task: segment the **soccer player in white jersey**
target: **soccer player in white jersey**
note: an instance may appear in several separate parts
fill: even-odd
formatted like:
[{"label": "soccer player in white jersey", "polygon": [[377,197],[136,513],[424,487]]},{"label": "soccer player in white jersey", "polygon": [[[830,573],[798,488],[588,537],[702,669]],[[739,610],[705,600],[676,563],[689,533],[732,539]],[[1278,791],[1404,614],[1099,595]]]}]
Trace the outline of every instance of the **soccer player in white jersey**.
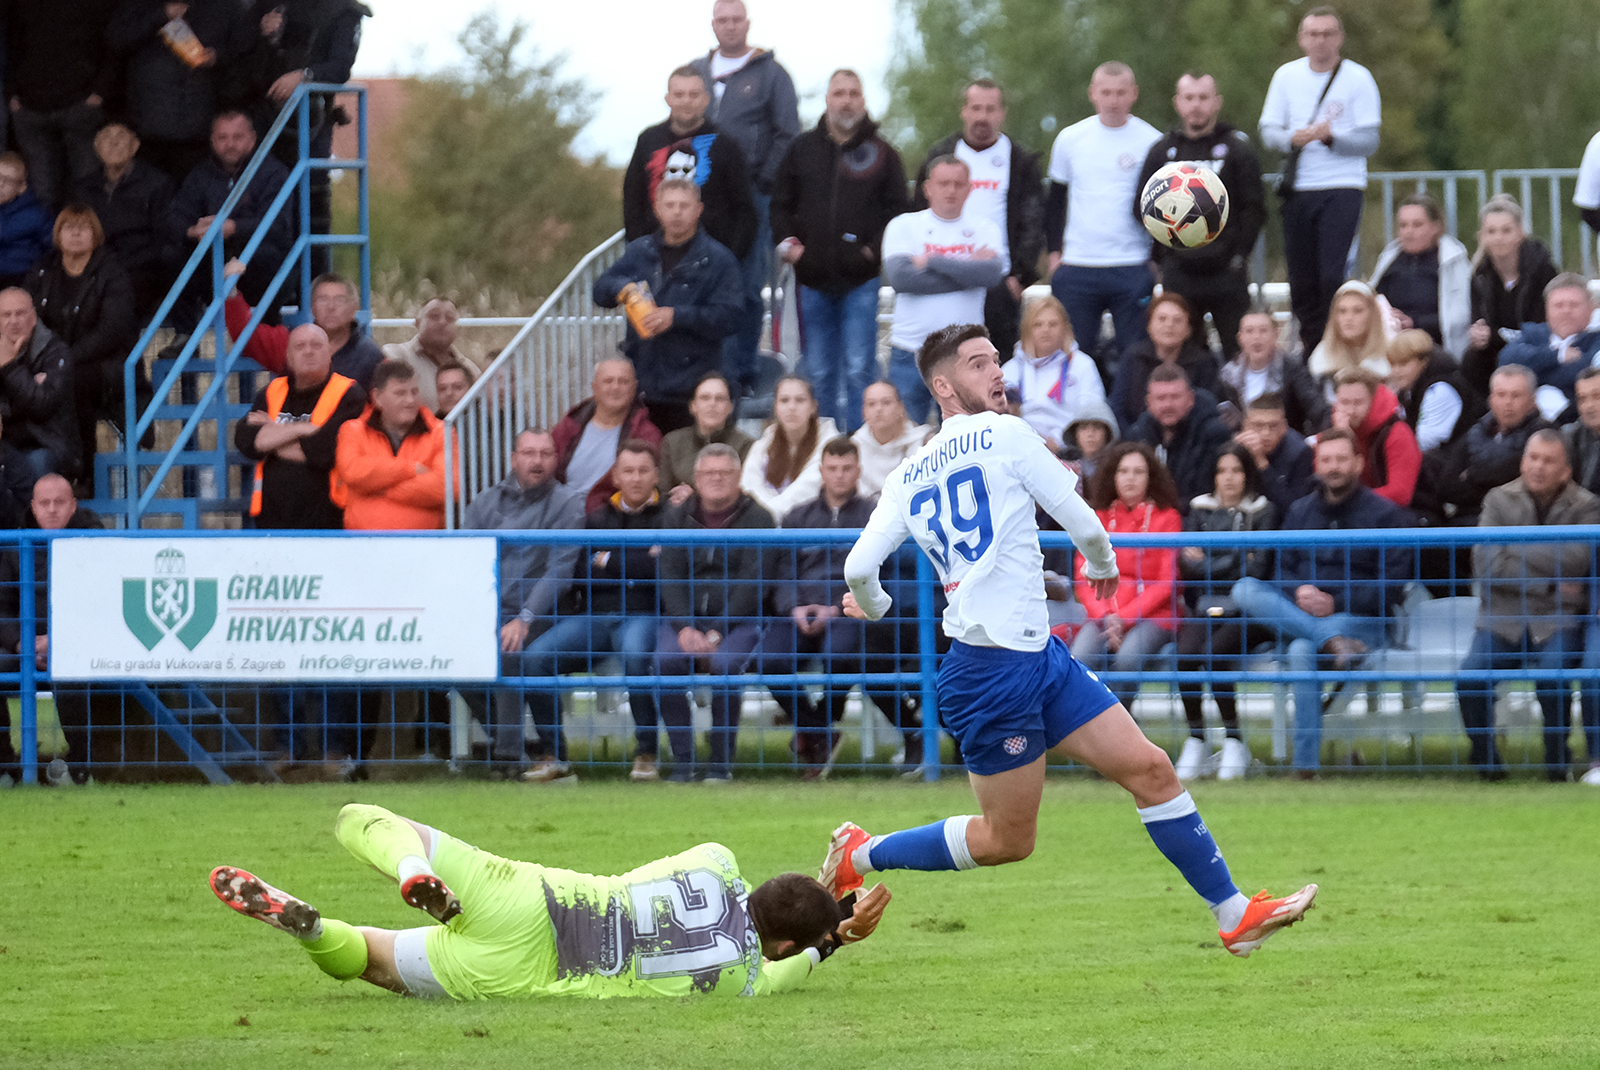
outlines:
[{"label": "soccer player in white jersey", "polygon": [[837,897],[861,886],[865,873],[890,869],[950,870],[1020,861],[1033,851],[1048,750],[1083,763],[1131,792],[1149,836],[1213,910],[1225,948],[1246,957],[1274,932],[1299,920],[1318,893],[1314,883],[1285,898],[1241,895],[1216,844],[1163,750],[1152,744],[1096,675],[1074,660],[1063,642],[1049,635],[1035,503],[1059,521],[1087,562],[1087,574],[1102,599],[1115,593],[1118,569],[1108,535],[1076,490],[1076,479],[1022,420],[1009,415],[996,351],[982,325],[955,325],[932,333],[918,352],[918,366],[945,419],[939,434],[891,475],[869,522],[847,558],[845,613],[877,621],[892,603],[877,579],[879,566],[909,534],[932,561],[948,596],[944,632],[954,642],[937,675],[941,719],[960,741],[982,816],[960,816],[883,836],[873,836],[849,822],[835,830],[820,879]]}]

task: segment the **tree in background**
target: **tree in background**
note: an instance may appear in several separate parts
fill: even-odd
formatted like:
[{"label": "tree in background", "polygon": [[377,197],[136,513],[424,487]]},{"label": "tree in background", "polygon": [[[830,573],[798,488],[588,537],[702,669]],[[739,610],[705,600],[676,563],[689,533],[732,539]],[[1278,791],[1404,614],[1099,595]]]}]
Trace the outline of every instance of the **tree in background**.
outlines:
[{"label": "tree in background", "polygon": [[620,173],[601,162],[578,159],[571,144],[588,121],[591,96],[580,84],[561,78],[560,61],[522,55],[529,26],[518,20],[503,31],[494,14],[476,15],[458,39],[468,60],[462,68],[414,80],[395,133],[401,180],[372,188],[371,222],[375,272],[401,287],[414,288],[426,278],[437,289],[467,294],[487,289],[522,304],[551,291],[579,258],[616,230],[620,212]]},{"label": "tree in background", "polygon": [[[1176,123],[1170,101],[1177,78],[1188,70],[1214,73],[1226,99],[1224,118],[1253,134],[1273,70],[1299,54],[1295,41],[1300,16],[1310,5],[1287,5],[1275,0],[900,0],[904,41],[889,76],[894,106],[889,128],[912,155],[956,127],[960,88],[973,76],[993,76],[1009,89],[1009,126],[1021,142],[1046,151],[1058,130],[1091,114],[1086,88],[1094,66],[1107,59],[1121,59],[1134,69],[1142,90],[1136,113],[1163,129]],[[1336,5],[1346,28],[1345,54],[1372,69],[1384,98],[1384,132],[1375,166],[1389,169],[1427,166],[1425,117],[1436,113],[1433,100],[1448,60],[1449,42],[1433,17],[1428,0],[1344,0]],[[1517,0],[1480,0],[1513,8]]]}]

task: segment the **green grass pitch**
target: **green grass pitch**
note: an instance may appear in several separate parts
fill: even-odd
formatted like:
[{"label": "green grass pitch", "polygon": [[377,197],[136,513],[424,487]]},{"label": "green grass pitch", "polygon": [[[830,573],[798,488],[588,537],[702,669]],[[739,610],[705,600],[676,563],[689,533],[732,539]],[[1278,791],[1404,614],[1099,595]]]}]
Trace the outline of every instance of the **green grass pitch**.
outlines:
[{"label": "green grass pitch", "polygon": [[1036,854],[1025,863],[964,874],[887,874],[895,899],[877,936],[830,959],[800,992],[768,999],[420,1003],[322,976],[289,938],[233,914],[212,898],[204,878],[215,863],[242,864],[346,921],[401,927],[425,920],[403,907],[393,886],[349,858],[330,835],[335,810],[349,800],[379,803],[503,855],[610,873],[710,838],[729,844],[754,880],[788,869],[815,870],[830,829],[846,817],[884,831],[974,809],[964,783],[746,781],[724,789],[590,781],[569,787],[442,783],[285,788],[99,787],[0,794],[0,1067],[460,1068],[999,1067],[1192,1068],[1593,1067],[1600,1063],[1600,856],[1595,840],[1600,798],[1581,786],[1380,780],[1203,785],[1195,793],[1244,891],[1287,891],[1310,879],[1324,887],[1317,910],[1246,961],[1221,951],[1207,911],[1147,841],[1128,798],[1106,783],[1073,775],[1048,784]]}]

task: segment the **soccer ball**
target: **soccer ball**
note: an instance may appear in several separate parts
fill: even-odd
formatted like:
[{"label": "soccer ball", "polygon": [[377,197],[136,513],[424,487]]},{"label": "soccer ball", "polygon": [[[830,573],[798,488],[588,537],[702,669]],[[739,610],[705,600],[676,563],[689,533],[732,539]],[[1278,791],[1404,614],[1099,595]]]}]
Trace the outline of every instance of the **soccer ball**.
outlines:
[{"label": "soccer ball", "polygon": [[1140,217],[1146,229],[1161,244],[1171,248],[1190,249],[1202,247],[1217,238],[1225,226],[1229,212],[1229,201],[1225,186],[1214,171],[1175,161],[1158,169],[1146,184],[1140,197]]}]

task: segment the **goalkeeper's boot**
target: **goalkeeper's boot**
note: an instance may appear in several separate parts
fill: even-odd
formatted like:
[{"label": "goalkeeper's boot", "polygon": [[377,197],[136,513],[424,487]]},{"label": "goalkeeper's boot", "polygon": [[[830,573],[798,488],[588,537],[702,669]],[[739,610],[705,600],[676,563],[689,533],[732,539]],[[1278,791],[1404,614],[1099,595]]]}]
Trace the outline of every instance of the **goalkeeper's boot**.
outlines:
[{"label": "goalkeeper's boot", "polygon": [[1222,944],[1233,956],[1246,957],[1259,947],[1272,934],[1299,921],[1313,905],[1318,889],[1317,884],[1309,884],[1297,892],[1282,898],[1273,898],[1264,890],[1251,899],[1238,926],[1230,933],[1219,933]]},{"label": "goalkeeper's boot", "polygon": [[440,878],[432,874],[419,874],[403,882],[400,888],[402,897],[407,905],[424,912],[441,924],[447,924],[454,918],[462,913],[462,906],[459,900]]},{"label": "goalkeeper's boot", "polygon": [[856,870],[853,863],[853,852],[871,838],[870,834],[853,823],[847,822],[834,829],[828,851],[818,879],[836,899],[841,899],[863,886],[865,880]]},{"label": "goalkeeper's boot", "polygon": [[320,921],[320,915],[316,908],[270,885],[245,870],[233,867],[220,866],[212,871],[209,881],[212,891],[223,903],[239,913],[263,922],[274,928],[298,937],[307,937],[315,931]]}]

